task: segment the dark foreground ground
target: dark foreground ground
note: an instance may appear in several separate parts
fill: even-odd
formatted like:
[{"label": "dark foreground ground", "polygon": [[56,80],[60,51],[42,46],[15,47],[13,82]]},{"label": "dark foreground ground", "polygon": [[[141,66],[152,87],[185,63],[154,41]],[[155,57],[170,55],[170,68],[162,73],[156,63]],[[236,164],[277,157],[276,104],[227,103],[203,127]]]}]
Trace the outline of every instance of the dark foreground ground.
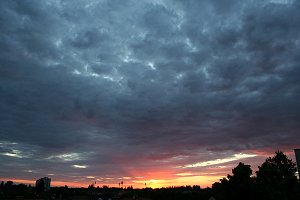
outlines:
[{"label": "dark foreground ground", "polygon": [[[153,189],[149,188],[141,189],[125,188],[127,189],[105,187],[97,188],[92,187],[86,188],[78,188],[56,187],[51,188],[50,191],[37,193],[36,188],[23,185],[13,185],[8,188],[1,188],[0,197],[1,200],[43,200],[47,199],[64,200],[100,200],[100,198],[103,200],[210,200],[253,199],[268,199],[272,200],[277,199],[296,200],[300,200],[300,186],[299,182],[291,193],[283,195],[275,191],[275,195],[267,196],[263,194],[257,193],[250,188],[248,190],[236,191],[238,190],[233,191],[228,188],[226,190],[222,182],[216,184],[211,188],[205,188],[203,189],[198,186],[171,187],[169,188]],[[249,193],[250,190],[253,193]]]}]

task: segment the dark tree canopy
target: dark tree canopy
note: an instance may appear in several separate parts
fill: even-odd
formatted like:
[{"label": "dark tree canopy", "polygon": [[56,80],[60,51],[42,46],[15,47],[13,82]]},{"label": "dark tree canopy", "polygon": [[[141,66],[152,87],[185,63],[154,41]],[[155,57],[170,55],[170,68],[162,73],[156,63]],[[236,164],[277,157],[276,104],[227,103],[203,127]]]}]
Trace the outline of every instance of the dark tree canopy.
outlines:
[{"label": "dark tree canopy", "polygon": [[249,165],[245,165],[245,164],[241,162],[237,165],[238,166],[233,169],[232,170],[233,175],[228,175],[229,180],[235,182],[240,182],[238,183],[246,182],[251,180],[252,181],[251,177],[252,173],[251,166]]},{"label": "dark tree canopy", "polygon": [[212,189],[214,196],[218,199],[223,200],[248,199],[277,200],[296,200],[300,199],[299,190],[299,183],[297,183],[297,179],[295,174],[296,170],[296,164],[290,159],[281,151],[277,151],[273,157],[267,158],[256,173],[257,177],[253,177],[252,174],[251,166],[240,162],[232,171],[232,175],[228,175],[227,178],[221,179],[219,183],[214,183]]},{"label": "dark tree canopy", "polygon": [[7,181],[5,184],[6,187],[11,187],[13,185],[13,181]]},{"label": "dark tree canopy", "polygon": [[257,176],[257,184],[258,190],[260,195],[264,197],[264,199],[276,200],[292,199],[290,196],[296,186],[297,182],[297,178],[295,174],[296,172],[296,164],[290,159],[281,151],[276,151],[274,157],[269,157],[260,167],[259,165],[259,170],[256,172]]},{"label": "dark tree canopy", "polygon": [[249,165],[244,165],[246,164],[240,162],[232,171],[233,175],[228,175],[229,183],[229,185],[231,189],[231,199],[252,199],[253,190],[252,192],[253,179],[251,177],[252,173],[251,166]]},{"label": "dark tree canopy", "polygon": [[247,200],[248,199],[253,199],[253,193],[254,195],[253,188],[253,180],[251,176],[252,174],[251,166],[240,162],[232,171],[232,175],[228,175],[227,178],[228,179],[224,178],[220,180],[220,183],[215,183],[212,188],[215,196],[219,199],[230,199],[234,200],[243,199]]},{"label": "dark tree canopy", "polygon": [[279,151],[276,151],[274,157],[270,157],[260,166],[258,171],[257,172],[256,171],[258,180],[268,179],[271,178],[275,178],[279,180],[282,180],[292,178],[296,178],[296,174],[295,176],[296,171],[297,171],[295,162],[294,162],[286,156],[283,152]]}]

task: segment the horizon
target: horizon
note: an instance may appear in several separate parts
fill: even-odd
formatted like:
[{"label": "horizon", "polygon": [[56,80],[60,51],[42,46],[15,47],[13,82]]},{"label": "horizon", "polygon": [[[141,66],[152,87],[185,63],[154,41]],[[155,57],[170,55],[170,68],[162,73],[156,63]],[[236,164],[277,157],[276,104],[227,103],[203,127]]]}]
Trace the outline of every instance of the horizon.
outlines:
[{"label": "horizon", "polygon": [[121,181],[135,187],[159,187],[177,185],[192,185],[209,186],[228,174],[240,162],[251,164],[254,174],[260,164],[279,149],[295,160],[293,149],[299,148],[300,140],[300,25],[300,0],[245,0],[241,1],[193,0],[180,1],[176,0],[79,0],[75,2],[59,0],[47,1],[13,0],[0,2],[0,179],[30,181],[48,175],[56,184],[69,185],[99,183],[103,185],[118,185]]},{"label": "horizon", "polygon": [[[153,188],[151,189],[168,188],[172,187],[191,186],[199,186],[203,189],[208,187],[211,188],[213,183],[220,182],[221,179],[226,177],[226,175],[222,177],[216,177],[212,179],[211,179],[207,182],[208,184],[201,185],[200,182],[203,177],[197,177],[196,176],[197,180],[191,184],[188,182],[180,181],[179,183],[175,178],[175,183],[177,182],[178,184],[164,184],[165,180],[157,180],[153,179],[149,180],[144,180],[139,183],[140,184],[129,182],[124,182],[126,179],[119,178],[119,183],[115,183],[108,185],[99,183],[98,180],[100,180],[95,178],[89,179],[92,181],[83,183],[78,182],[74,182],[56,181],[51,178],[52,177],[48,175],[44,177],[47,177],[51,179],[51,187],[62,187],[67,186],[70,188],[88,188],[88,186],[93,185],[95,186],[93,187],[101,187],[99,188],[106,186],[112,188],[118,188],[125,189],[132,186],[134,189]],[[22,184],[34,186],[37,180],[43,177],[37,177],[36,180],[19,180],[21,179],[0,180],[1,181],[13,181],[15,185],[16,184]],[[296,163],[296,161],[295,154],[291,151],[289,152],[284,152],[292,161]],[[255,177],[259,165],[255,166],[256,167],[254,169],[250,163],[244,163],[250,165],[252,170],[252,176]],[[167,183],[170,183],[174,182],[174,178],[173,180],[168,180]],[[270,153],[263,161],[269,157],[273,157]],[[120,185],[121,180],[123,183],[121,187]],[[230,171],[229,175],[233,174]],[[239,163],[242,160],[238,160]],[[143,185],[143,187],[139,186]],[[209,180],[209,177],[205,177],[208,178]],[[183,184],[186,183],[188,184]]]}]

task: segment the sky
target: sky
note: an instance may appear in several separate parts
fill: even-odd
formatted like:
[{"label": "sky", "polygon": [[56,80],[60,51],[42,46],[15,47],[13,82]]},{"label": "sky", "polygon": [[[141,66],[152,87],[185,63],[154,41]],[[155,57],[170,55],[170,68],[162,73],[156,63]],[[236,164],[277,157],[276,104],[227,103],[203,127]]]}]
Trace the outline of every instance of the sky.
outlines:
[{"label": "sky", "polygon": [[198,185],[205,187],[226,176],[240,161],[251,165],[254,175],[258,165],[277,150],[283,150],[293,159],[293,148],[300,148],[300,2],[291,0],[183,0],[81,0],[71,1],[7,0],[0,3],[0,179],[33,184],[36,179],[46,176],[52,178],[52,185],[86,186],[96,181],[96,185],[116,186],[123,180],[124,186],[145,187],[161,187],[183,185]]}]

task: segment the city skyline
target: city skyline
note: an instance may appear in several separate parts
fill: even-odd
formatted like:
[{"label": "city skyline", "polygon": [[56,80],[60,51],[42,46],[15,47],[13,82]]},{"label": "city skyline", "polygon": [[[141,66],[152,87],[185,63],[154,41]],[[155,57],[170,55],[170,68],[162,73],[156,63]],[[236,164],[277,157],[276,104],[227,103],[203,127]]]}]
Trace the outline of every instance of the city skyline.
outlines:
[{"label": "city skyline", "polygon": [[51,178],[51,185],[86,186],[96,181],[100,185],[117,186],[122,180],[126,186],[143,187],[159,187],[189,185],[209,186],[228,174],[240,162],[250,164],[253,170],[276,151],[281,150],[295,161],[293,149],[299,149],[300,139],[300,54],[300,2],[293,0],[267,0],[221,1],[213,0],[195,1],[160,0],[124,1],[113,0],[47,1],[12,1],[0,1],[0,179],[33,184],[37,178],[47,176]]}]

